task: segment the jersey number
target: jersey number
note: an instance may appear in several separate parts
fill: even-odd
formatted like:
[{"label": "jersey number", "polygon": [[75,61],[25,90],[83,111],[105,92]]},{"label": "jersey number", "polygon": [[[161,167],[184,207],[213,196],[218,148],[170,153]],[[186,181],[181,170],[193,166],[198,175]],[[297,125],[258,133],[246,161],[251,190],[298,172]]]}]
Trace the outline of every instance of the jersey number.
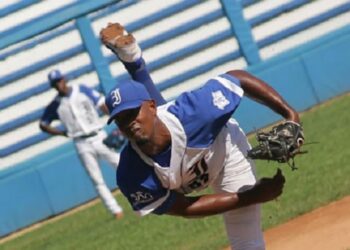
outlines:
[{"label": "jersey number", "polygon": [[193,165],[187,172],[191,174],[196,176],[189,182],[189,187],[193,190],[198,188],[204,185],[208,182],[209,178],[208,169],[207,163],[205,161],[203,157],[202,159]]}]

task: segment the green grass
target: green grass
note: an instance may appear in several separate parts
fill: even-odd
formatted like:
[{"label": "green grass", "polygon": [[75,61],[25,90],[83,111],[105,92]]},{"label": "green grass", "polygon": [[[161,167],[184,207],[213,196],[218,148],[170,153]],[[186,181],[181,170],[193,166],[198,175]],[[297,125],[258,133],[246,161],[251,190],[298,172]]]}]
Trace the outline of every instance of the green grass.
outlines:
[{"label": "green grass", "polygon": [[[221,216],[214,216],[203,219],[185,219],[168,216],[147,216],[141,219],[132,212],[123,196],[118,195],[118,199],[126,211],[125,219],[118,221],[112,219],[100,202],[95,205],[46,225],[4,243],[0,245],[0,249],[60,249],[108,249],[153,249],[221,249],[228,245]],[[283,194],[279,200],[268,203],[263,206],[263,225],[265,229],[284,222],[294,217],[350,194],[350,169],[348,160],[350,159],[350,135],[349,131],[350,117],[350,96],[348,95],[336,99],[304,114],[302,120],[307,141],[316,141],[320,143],[304,146],[309,150],[308,154],[297,157],[296,162],[299,169],[293,172],[287,165],[261,161],[257,162],[259,176],[272,176],[278,167],[282,168],[287,180]]]},{"label": "green grass", "polygon": [[264,218],[263,223],[264,229],[279,224],[289,219],[350,194],[350,169],[349,165],[350,153],[350,132],[349,128],[350,120],[350,95],[346,95],[321,106],[302,115],[302,121],[306,138],[306,142],[318,142],[317,144],[305,145],[303,149],[307,149],[310,153],[304,155],[300,155],[296,158],[297,170],[292,171],[284,164],[261,162],[257,162],[259,175],[267,174],[272,175],[278,165],[282,168],[286,178],[286,182],[284,193],[278,201],[265,204],[263,208],[263,214]]}]

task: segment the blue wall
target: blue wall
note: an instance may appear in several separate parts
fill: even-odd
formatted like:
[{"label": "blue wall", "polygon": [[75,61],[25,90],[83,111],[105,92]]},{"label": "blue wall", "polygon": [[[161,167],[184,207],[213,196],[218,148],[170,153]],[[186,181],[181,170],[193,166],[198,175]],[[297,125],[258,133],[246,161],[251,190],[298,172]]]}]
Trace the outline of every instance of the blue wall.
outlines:
[{"label": "blue wall", "polygon": [[[91,181],[80,162],[72,142],[67,144],[41,155],[0,173],[0,236],[2,236],[39,221],[61,213],[76,206],[86,202],[96,197],[97,195]],[[102,171],[108,186],[112,189],[116,188],[115,177],[115,171],[104,162],[101,163]]]},{"label": "blue wall", "polygon": [[[266,81],[272,86],[295,108],[299,111],[302,111],[326,100],[346,92],[350,91],[350,27],[346,27],[321,38],[319,40],[309,43],[290,51],[270,60],[248,68],[249,71]],[[268,109],[252,101],[245,99],[236,112],[236,116],[243,128],[248,132],[279,120],[282,118]],[[252,110],[254,110],[254,115],[252,115]]]}]

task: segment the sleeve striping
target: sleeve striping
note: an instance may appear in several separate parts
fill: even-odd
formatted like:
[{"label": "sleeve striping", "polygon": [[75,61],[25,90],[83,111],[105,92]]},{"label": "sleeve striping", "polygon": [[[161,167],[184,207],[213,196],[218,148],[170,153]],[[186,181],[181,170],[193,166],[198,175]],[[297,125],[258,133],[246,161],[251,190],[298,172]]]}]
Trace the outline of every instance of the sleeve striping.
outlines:
[{"label": "sleeve striping", "polygon": [[170,190],[167,190],[167,191],[166,195],[159,199],[147,206],[141,209],[136,211],[138,215],[143,216],[144,216],[150,213],[162,204],[167,200],[170,194]]},{"label": "sleeve striping", "polygon": [[225,87],[231,91],[233,92],[240,97],[242,97],[244,93],[243,89],[242,88],[231,81],[229,81],[229,80],[219,76],[212,78],[216,80],[220,83]]}]

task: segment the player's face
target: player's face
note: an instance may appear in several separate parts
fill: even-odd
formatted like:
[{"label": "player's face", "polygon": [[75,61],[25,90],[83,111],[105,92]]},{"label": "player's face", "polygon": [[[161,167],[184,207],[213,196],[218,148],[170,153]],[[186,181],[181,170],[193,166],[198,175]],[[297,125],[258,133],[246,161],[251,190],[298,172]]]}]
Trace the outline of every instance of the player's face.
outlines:
[{"label": "player's face", "polygon": [[65,78],[60,80],[56,82],[58,83],[55,83],[55,88],[58,92],[60,96],[64,96],[68,93],[68,89]]},{"label": "player's face", "polygon": [[129,139],[134,140],[138,145],[142,145],[148,143],[151,139],[154,134],[154,126],[156,115],[156,107],[154,101],[145,101],[140,107],[133,109],[125,110],[119,113],[115,118],[115,122],[124,135]]}]

